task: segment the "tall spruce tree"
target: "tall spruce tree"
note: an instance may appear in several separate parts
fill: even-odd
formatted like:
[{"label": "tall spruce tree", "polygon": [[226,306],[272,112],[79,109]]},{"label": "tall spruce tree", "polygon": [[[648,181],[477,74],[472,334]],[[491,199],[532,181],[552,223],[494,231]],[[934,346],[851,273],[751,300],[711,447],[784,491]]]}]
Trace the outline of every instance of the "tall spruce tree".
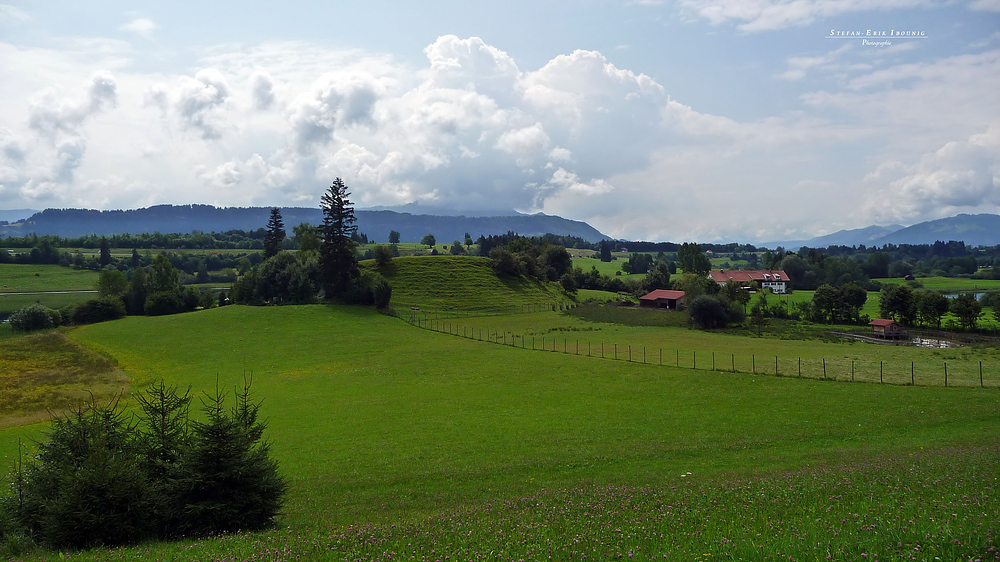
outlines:
[{"label": "tall spruce tree", "polygon": [[110,247],[108,242],[106,238],[102,236],[100,242],[99,259],[99,263],[103,268],[111,263],[111,259]]},{"label": "tall spruce tree", "polygon": [[341,178],[337,177],[331,185],[328,192],[321,197],[321,208],[324,218],[320,230],[322,241],[320,248],[320,266],[324,290],[327,298],[342,298],[351,288],[354,280],[360,275],[357,265],[356,244],[351,237],[356,231],[356,220],[353,205],[349,199],[350,193]]},{"label": "tall spruce tree", "polygon": [[267,226],[267,230],[264,241],[264,258],[267,259],[277,254],[281,249],[282,243],[286,236],[281,214],[279,208],[272,208]]}]

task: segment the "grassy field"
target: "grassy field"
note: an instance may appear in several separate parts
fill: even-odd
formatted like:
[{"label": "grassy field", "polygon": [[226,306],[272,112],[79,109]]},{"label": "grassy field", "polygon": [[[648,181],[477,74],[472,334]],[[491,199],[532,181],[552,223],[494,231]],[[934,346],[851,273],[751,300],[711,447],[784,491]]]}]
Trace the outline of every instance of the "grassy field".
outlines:
[{"label": "grassy field", "polygon": [[[166,317],[132,317],[41,336],[17,337],[0,327],[0,380],[34,381],[29,363],[63,374],[84,363],[106,376],[124,371],[133,390],[160,378],[196,393],[232,385],[251,372],[275,456],[292,487],[278,530],[79,553],[38,552],[38,558],[95,560],[374,559],[725,559],[840,560],[997,559],[1000,512],[1000,393],[1000,349],[990,346],[937,350],[849,343],[824,335],[826,328],[771,321],[762,338],[748,337],[746,329],[714,332],[689,329],[684,314],[627,307],[581,306],[561,313],[549,307],[570,302],[553,284],[497,280],[485,259],[443,256],[395,259],[385,273],[394,285],[393,303],[403,317],[414,307],[463,311],[465,316],[420,322],[427,330],[365,308],[336,306],[226,307]],[[45,423],[0,427],[0,466],[10,466],[21,442],[42,437]],[[501,316],[468,315],[499,303],[548,311]],[[816,380],[825,358],[830,378],[848,381],[853,360],[857,382],[878,383],[880,362],[887,385]],[[612,293],[580,292],[576,299],[615,297]],[[984,362],[986,389],[979,389],[978,361]],[[948,362],[950,388],[943,388],[943,362]],[[909,386],[910,362],[915,364],[916,386]],[[807,378],[794,377],[799,357]],[[0,401],[15,396],[0,387]],[[781,377],[773,377],[776,354]]]},{"label": "grassy field", "polygon": [[621,272],[621,278],[628,279],[640,280],[645,277],[645,273],[637,274],[626,274],[621,271],[621,265],[627,261],[627,257],[624,259],[617,259],[610,262],[603,262],[597,257],[575,257],[572,259],[573,267],[580,267],[584,272],[588,272],[595,266],[600,273],[611,276],[615,276],[617,272]]},{"label": "grassy field", "polygon": [[11,292],[67,291],[72,290],[92,290],[96,283],[99,273],[88,270],[75,270],[71,268],[53,265],[1,264],[0,269],[0,293]]},{"label": "grassy field", "polygon": [[99,274],[89,270],[77,270],[57,265],[2,264],[0,268],[0,314],[6,315],[26,306],[36,303],[55,309],[72,304],[77,304],[96,297],[96,293],[68,293],[16,295],[10,293],[69,291],[93,291]]},{"label": "grassy field", "polygon": [[[378,271],[393,285],[392,304],[397,309],[407,309],[416,306],[422,310],[443,311],[489,311],[506,310],[519,311],[526,308],[572,303],[556,283],[543,283],[525,278],[513,279],[500,279],[493,274],[489,259],[479,257],[427,256],[420,257],[396,258]],[[364,266],[376,270],[374,261],[364,262]]]},{"label": "grassy field", "polygon": [[[953,277],[918,277],[915,281],[922,285],[924,289],[937,291],[945,293],[955,293],[965,291],[983,291],[993,289],[1000,289],[1000,280],[988,280]],[[910,282],[899,278],[879,278],[872,280],[884,284],[903,284]]]},{"label": "grassy field", "polygon": [[[600,356],[627,361],[631,350],[631,361],[652,364],[663,364],[703,370],[716,370],[774,375],[776,356],[780,376],[798,376],[800,365],[802,376],[816,378],[825,378],[846,381],[854,381],[910,384],[912,363],[913,381],[918,385],[943,385],[945,362],[948,369],[948,385],[980,386],[980,361],[983,368],[983,384],[993,387],[1000,386],[1000,350],[995,346],[960,347],[940,349],[868,344],[839,339],[815,324],[807,333],[796,334],[795,329],[782,329],[758,338],[745,328],[736,333],[721,331],[706,332],[687,327],[685,315],[658,310],[585,308],[562,312],[547,312],[510,316],[433,320],[420,323],[423,327],[478,338],[501,337],[519,347],[553,350],[575,355],[579,345],[579,354],[591,361]],[[850,327],[835,326],[830,329],[844,330]],[[777,326],[784,321],[769,320]]]},{"label": "grassy field", "polygon": [[[262,308],[232,307],[158,318],[138,317],[73,329],[71,338],[115,358],[138,387],[160,377],[198,392],[232,383],[252,370],[276,456],[292,486],[280,532],[82,554],[82,558],[203,557],[259,555],[276,559],[308,551],[334,559],[388,558],[387,552],[468,557],[477,552],[488,558],[535,557],[549,549],[563,549],[561,557],[667,554],[676,559],[684,551],[742,560],[758,546],[808,560],[819,545],[847,560],[869,551],[889,560],[899,537],[929,547],[939,542],[924,535],[959,540],[964,552],[974,552],[995,535],[994,527],[974,538],[977,521],[995,521],[1000,500],[986,483],[997,476],[995,429],[1000,421],[1000,396],[993,390],[850,384],[690,370],[523,350],[416,329],[399,320],[362,309],[321,306]],[[38,425],[0,429],[0,464],[9,466],[18,438],[38,437]],[[918,538],[893,534],[891,541],[865,530],[872,524],[921,532]],[[544,326],[573,320],[551,313],[516,317]],[[963,455],[925,455],[920,448],[959,447]],[[945,526],[928,519],[946,512],[959,514]],[[901,480],[916,491],[903,494]],[[904,521],[921,514],[913,526]]]}]

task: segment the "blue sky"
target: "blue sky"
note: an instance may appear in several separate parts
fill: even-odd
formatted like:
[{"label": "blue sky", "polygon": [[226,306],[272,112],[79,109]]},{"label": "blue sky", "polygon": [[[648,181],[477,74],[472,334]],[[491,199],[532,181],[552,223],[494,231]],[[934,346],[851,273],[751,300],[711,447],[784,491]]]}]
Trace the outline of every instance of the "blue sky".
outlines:
[{"label": "blue sky", "polygon": [[[798,0],[550,1],[528,2],[291,2],[279,7],[264,2],[16,2],[0,5],[0,208],[134,208],[163,203],[204,203],[225,206],[315,205],[333,177],[344,177],[359,208],[416,204],[418,210],[543,212],[583,220],[614,237],[651,240],[752,241],[801,238],[872,224],[909,224],[959,213],[1000,211],[1000,0],[941,2],[922,0]],[[869,32],[916,32],[916,38],[866,36]],[[831,37],[841,32],[860,32],[863,36]]]}]

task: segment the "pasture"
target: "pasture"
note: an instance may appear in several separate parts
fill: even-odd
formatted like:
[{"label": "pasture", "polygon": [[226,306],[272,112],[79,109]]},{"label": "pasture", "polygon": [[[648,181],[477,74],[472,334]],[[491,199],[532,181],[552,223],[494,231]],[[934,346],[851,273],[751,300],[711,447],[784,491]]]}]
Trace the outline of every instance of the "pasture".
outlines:
[{"label": "pasture", "polygon": [[592,268],[596,267],[599,272],[605,275],[614,277],[619,271],[622,278],[627,279],[641,280],[645,277],[646,273],[626,274],[621,270],[622,264],[627,262],[628,256],[623,258],[619,257],[613,261],[607,262],[601,261],[599,257],[572,257],[573,268],[579,267],[585,272],[589,272]]},{"label": "pasture", "polygon": [[77,270],[56,265],[1,264],[0,269],[0,293],[87,290],[93,289],[98,277],[98,272],[87,270]]},{"label": "pasture", "polygon": [[[93,291],[99,274],[89,270],[77,270],[56,265],[1,264],[0,269],[0,315],[5,316],[26,306],[36,303],[55,309],[72,304],[77,304],[96,297],[96,293],[78,291]],[[41,293],[39,294],[14,294],[16,293]]]},{"label": "pasture", "polygon": [[[996,558],[1000,515],[1000,437],[1000,391],[978,388],[978,360],[988,366],[987,386],[1000,386],[1000,351],[990,346],[934,350],[790,338],[782,329],[761,337],[688,329],[681,316],[663,311],[582,306],[561,312],[550,305],[572,303],[550,284],[498,281],[484,259],[440,257],[393,260],[390,272],[398,318],[363,308],[326,305],[271,307],[232,306],[172,316],[138,317],[70,329],[56,347],[127,375],[133,392],[160,378],[196,393],[231,387],[251,372],[274,453],[292,486],[278,530],[79,553],[37,553],[43,559],[511,559],[790,559],[879,560]],[[11,466],[19,440],[39,439],[46,424],[0,427],[0,465]],[[2,350],[36,350],[36,361],[56,357],[28,338],[0,334]],[[856,362],[858,383],[815,380],[815,364],[826,358],[833,378],[849,381],[849,361]],[[547,311],[489,316],[478,314],[499,302]],[[803,357],[814,378],[795,378],[791,357]],[[737,357],[739,371],[751,371],[750,357],[761,359],[756,372],[727,373],[729,356]],[[947,360],[954,387],[942,388],[937,369]],[[427,313],[419,324],[451,333],[422,329],[403,320]],[[908,386],[910,361],[917,364],[917,386]],[[885,385],[876,384],[880,361],[888,366]],[[576,352],[575,341],[590,342],[590,355]],[[773,355],[780,355],[779,377],[773,376]],[[671,350],[660,366],[655,349]],[[595,356],[598,341],[605,345],[605,359]],[[722,365],[709,369],[712,351]],[[501,332],[507,345],[490,343]]]},{"label": "pasture", "polygon": [[[662,554],[709,553],[718,558],[742,559],[759,546],[805,558],[819,546],[847,560],[869,551],[891,560],[896,542],[932,546],[924,531],[984,553],[996,531],[972,536],[978,522],[995,520],[1000,503],[982,483],[997,475],[995,429],[1000,421],[1000,395],[992,389],[852,384],[663,367],[514,348],[420,329],[364,308],[317,306],[257,308],[235,306],[167,317],[137,317],[73,329],[70,338],[103,356],[113,357],[138,388],[159,377],[197,392],[234,384],[243,373],[253,373],[255,394],[263,399],[273,450],[292,486],[281,530],[251,535],[79,554],[79,558],[182,557],[195,551],[206,557],[263,555],[274,558],[307,552],[327,558],[385,558],[391,550],[406,556],[500,552],[529,558],[553,548],[564,557]],[[551,334],[595,324],[550,312],[491,318]],[[18,438],[38,437],[39,425],[0,429],[0,464],[10,465]],[[877,520],[894,528],[892,545],[863,529]],[[940,503],[937,495],[960,490],[976,493],[969,499]],[[931,521],[939,510],[962,515],[946,528]],[[622,336],[642,333],[640,327],[607,327]],[[916,495],[898,493],[899,485],[924,485]],[[712,334],[669,328],[694,340]],[[913,526],[891,522],[920,515]],[[954,446],[961,456],[932,452]],[[944,484],[937,474],[955,474]],[[836,502],[825,499],[842,489]]]},{"label": "pasture", "polygon": [[[920,288],[946,293],[954,293],[966,291],[984,291],[992,289],[1000,289],[1000,280],[994,280],[976,279],[957,277],[918,277],[914,281],[923,287]],[[872,280],[884,284],[897,284],[912,283],[899,278],[878,278]]]}]

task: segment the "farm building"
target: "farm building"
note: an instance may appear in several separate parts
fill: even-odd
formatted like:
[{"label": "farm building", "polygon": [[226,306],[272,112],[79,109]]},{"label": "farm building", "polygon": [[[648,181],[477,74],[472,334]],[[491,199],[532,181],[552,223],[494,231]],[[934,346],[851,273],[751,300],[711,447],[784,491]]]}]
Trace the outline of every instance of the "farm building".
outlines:
[{"label": "farm building", "polygon": [[877,319],[870,322],[869,325],[872,326],[873,336],[888,339],[897,339],[906,337],[905,333],[902,329],[900,324],[893,320],[889,319]]},{"label": "farm building", "polygon": [[640,307],[661,308],[672,310],[676,310],[681,303],[684,297],[684,291],[658,289],[640,297]]},{"label": "farm building", "polygon": [[755,281],[758,287],[768,289],[775,294],[781,294],[785,293],[789,279],[786,273],[782,270],[713,270],[709,272],[709,277],[720,285],[725,285],[730,279],[744,287],[748,286]]}]

